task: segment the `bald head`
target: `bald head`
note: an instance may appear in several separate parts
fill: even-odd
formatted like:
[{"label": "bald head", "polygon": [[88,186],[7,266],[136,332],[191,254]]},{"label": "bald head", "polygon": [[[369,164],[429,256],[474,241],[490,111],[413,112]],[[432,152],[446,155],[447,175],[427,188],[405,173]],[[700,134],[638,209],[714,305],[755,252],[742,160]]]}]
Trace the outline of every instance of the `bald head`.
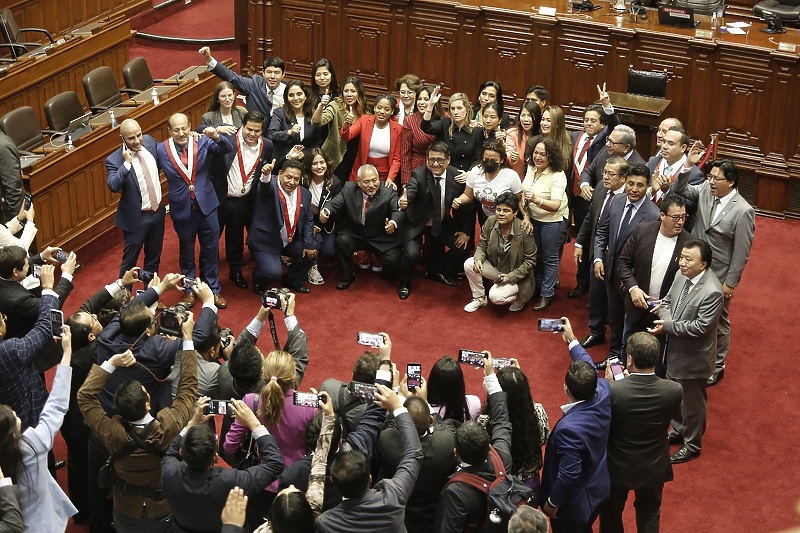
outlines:
[{"label": "bald head", "polygon": [[141,128],[137,121],[133,119],[125,119],[120,125],[120,135],[127,148],[134,152],[140,151],[142,144],[142,138],[143,136]]},{"label": "bald head", "polygon": [[683,128],[681,121],[676,118],[671,117],[663,120],[660,124],[657,130],[657,144],[659,148],[663,142],[664,134],[668,131],[673,127]]},{"label": "bald head", "polygon": [[191,126],[188,117],[182,113],[176,113],[170,117],[168,121],[169,133],[174,143],[179,146],[185,146],[189,140],[191,132]]}]

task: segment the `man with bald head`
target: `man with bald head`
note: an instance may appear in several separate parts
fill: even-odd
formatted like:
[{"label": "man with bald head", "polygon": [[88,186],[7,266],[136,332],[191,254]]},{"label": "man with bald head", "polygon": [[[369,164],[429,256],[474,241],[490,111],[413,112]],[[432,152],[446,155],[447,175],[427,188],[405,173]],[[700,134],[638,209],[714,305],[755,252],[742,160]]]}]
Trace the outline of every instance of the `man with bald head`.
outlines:
[{"label": "man with bald head", "polygon": [[681,121],[676,118],[671,117],[663,120],[660,124],[656,132],[657,137],[656,152],[653,156],[658,156],[666,133],[668,131],[673,127],[679,128],[683,128]]},{"label": "man with bald head", "polygon": [[[220,289],[218,268],[219,223],[216,211],[220,204],[209,175],[211,154],[228,154],[233,148],[228,138],[219,135],[214,127],[207,127],[198,139],[194,138],[188,117],[180,112],[171,116],[168,122],[170,138],[157,146],[157,160],[167,179],[169,187],[170,214],[179,240],[179,266],[182,274],[189,278],[196,278],[195,241],[200,240],[200,269],[214,296],[214,304],[219,308],[226,309],[227,303],[220,295]],[[182,302],[191,308],[195,303],[195,292],[190,290],[185,295]]]},{"label": "man with bald head", "polygon": [[141,128],[134,119],[126,119],[120,125],[121,146],[106,159],[107,183],[110,190],[121,194],[114,224],[122,230],[124,245],[119,277],[123,276],[125,272],[136,266],[143,247],[145,256],[142,271],[157,272],[160,264],[164,233],[165,207],[161,204],[162,196],[157,159],[157,142],[151,135],[143,135]]}]

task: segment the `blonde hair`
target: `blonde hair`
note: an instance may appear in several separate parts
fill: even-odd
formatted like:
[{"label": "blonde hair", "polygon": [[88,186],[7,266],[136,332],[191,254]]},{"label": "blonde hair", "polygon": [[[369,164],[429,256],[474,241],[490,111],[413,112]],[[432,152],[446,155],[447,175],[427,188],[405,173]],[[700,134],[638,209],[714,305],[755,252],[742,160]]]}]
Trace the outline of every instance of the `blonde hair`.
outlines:
[{"label": "blonde hair", "polygon": [[[473,108],[468,96],[463,93],[454,93],[450,98],[448,102],[448,110],[453,101],[462,101],[466,109],[465,120],[465,128],[467,132],[472,133],[472,128],[470,124],[471,117],[473,116]],[[448,133],[449,137],[452,138],[455,125],[455,121],[451,119],[450,127]]]},{"label": "blonde hair", "polygon": [[547,136],[556,142],[560,149],[564,158],[566,169],[570,166],[572,159],[572,142],[565,125],[565,117],[562,109],[558,106],[547,106],[543,112],[549,112],[551,125],[549,134]]},{"label": "blonde hair", "polygon": [[296,377],[294,360],[289,352],[281,351],[271,351],[264,361],[263,376],[265,384],[260,391],[260,401],[257,414],[262,419],[264,426],[271,430],[280,420],[285,403],[285,392],[295,386]]}]

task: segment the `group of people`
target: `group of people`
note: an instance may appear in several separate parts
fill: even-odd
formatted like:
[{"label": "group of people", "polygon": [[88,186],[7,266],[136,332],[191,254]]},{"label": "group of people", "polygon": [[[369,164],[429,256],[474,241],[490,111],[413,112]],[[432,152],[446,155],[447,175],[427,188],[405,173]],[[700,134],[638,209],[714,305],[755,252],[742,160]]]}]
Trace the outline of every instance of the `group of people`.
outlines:
[{"label": "group of people", "polygon": [[[35,229],[33,207],[3,190],[5,223],[0,231],[0,468],[18,488],[23,517],[29,531],[60,531],[72,515],[91,521],[91,532],[125,531],[220,531],[226,498],[238,509],[249,501],[243,527],[268,531],[348,531],[367,523],[376,531],[458,531],[487,523],[485,496],[463,483],[446,483],[457,468],[492,480],[494,456],[537,495],[528,503],[544,512],[523,509],[510,518],[509,531],[547,531],[547,515],[554,531],[585,531],[600,515],[601,531],[622,531],[621,516],[629,490],[635,490],[639,531],[657,531],[662,485],[671,478],[671,466],[700,456],[706,423],[706,389],[723,379],[730,340],[729,308],[748,258],[755,227],[753,208],[737,193],[738,171],[731,159],[710,160],[705,178],[706,147],[690,138],[676,118],[664,119],[658,131],[658,152],[646,161],[636,150],[636,133],[620,122],[604,87],[598,86],[599,103],[585,107],[582,130],[568,134],[563,113],[541,86],[531,86],[516,118],[505,113],[501,86],[492,80],[481,84],[473,103],[465,93],[452,94],[445,111],[439,89],[410,74],[397,79],[397,96],[382,93],[369,105],[361,81],[352,75],[339,84],[332,63],[322,58],[312,68],[310,88],[298,80],[283,82],[285,65],[278,57],[265,60],[262,76],[242,77],[216,61],[206,46],[199,51],[220,81],[198,128],[181,112],[170,116],[167,141],[159,143],[130,118],[119,125],[122,144],[106,161],[109,189],[121,194],[116,220],[125,241],[118,280],[101,289],[70,317],[63,331],[51,331],[50,316],[69,295],[78,258],[52,247],[28,256]],[[321,257],[336,259],[339,291],[355,281],[356,266],[397,279],[399,299],[409,299],[421,255],[428,279],[452,287],[466,277],[472,296],[463,310],[474,313],[491,301],[512,311],[548,309],[555,296],[564,244],[574,235],[577,272],[570,299],[589,294],[589,333],[578,340],[566,318],[560,328],[574,360],[565,380],[565,415],[553,431],[518,362],[495,373],[490,353],[485,355],[486,401],[467,395],[459,362],[443,356],[418,387],[409,387],[391,359],[391,340],[384,334],[378,352],[358,357],[350,384],[328,379],[311,406],[293,402],[309,360],[307,339],[294,314],[295,295],[323,282]],[[217,310],[227,307],[219,282],[219,241],[223,229],[230,281],[260,294],[279,281],[294,294],[279,297],[289,335],[285,347],[264,356],[255,344],[271,312],[264,306],[235,341],[219,330]],[[166,208],[158,173],[167,176],[169,212],[179,240],[179,273],[159,277]],[[182,290],[180,340],[159,335],[155,313],[162,293]],[[71,501],[49,475],[47,455],[59,426],[67,442]],[[608,373],[625,368],[630,377],[607,384],[584,349],[604,343],[610,326]],[[228,400],[219,443],[208,407],[214,398]],[[375,403],[362,399],[351,384],[373,384]],[[256,265],[250,281],[243,274],[245,243]],[[42,373],[60,362],[49,398]],[[143,280],[149,288],[131,300],[129,289]],[[218,451],[235,470],[213,466]],[[110,484],[101,487],[99,472],[111,470]],[[235,105],[235,92],[246,96],[246,110]],[[200,299],[202,307],[196,322],[190,310]],[[53,264],[59,263],[62,275],[56,284]],[[669,444],[682,445],[670,457]]]}]

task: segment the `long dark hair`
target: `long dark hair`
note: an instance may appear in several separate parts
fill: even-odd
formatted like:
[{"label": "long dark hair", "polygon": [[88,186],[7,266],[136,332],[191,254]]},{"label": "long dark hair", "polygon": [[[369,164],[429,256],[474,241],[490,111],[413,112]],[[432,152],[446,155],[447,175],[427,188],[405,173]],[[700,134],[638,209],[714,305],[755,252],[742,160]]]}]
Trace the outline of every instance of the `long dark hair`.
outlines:
[{"label": "long dark hair", "polygon": [[[441,98],[432,108],[431,117],[431,121],[435,121],[441,119],[445,115],[443,105],[442,107]],[[427,93],[429,98],[434,93],[435,87],[431,85],[422,85],[416,92],[417,101],[419,100],[419,96],[423,91]]]},{"label": "long dark hair", "polygon": [[20,478],[24,471],[23,458],[21,447],[21,441],[26,441],[17,428],[17,419],[12,409],[6,405],[0,405],[0,466],[5,476],[10,477],[14,485],[19,484]]},{"label": "long dark hair", "polygon": [[304,172],[300,184],[308,189],[312,180],[312,164],[317,155],[322,157],[326,164],[326,170],[323,183],[325,187],[329,189],[333,186],[334,178],[332,163],[328,156],[321,148],[316,147],[307,151],[303,159]]},{"label": "long dark hair", "polygon": [[274,533],[314,533],[314,515],[305,494],[299,491],[279,494],[275,499],[272,505],[268,516]]},{"label": "long dark hair", "polygon": [[499,116],[502,121],[504,111],[503,94],[501,85],[497,82],[492,80],[489,80],[482,83],[477,91],[475,108],[478,109],[481,116],[483,108],[480,103],[480,94],[485,88],[490,86],[494,88],[496,92],[496,101],[498,105]]},{"label": "long dark hair", "polygon": [[287,122],[291,123],[295,123],[297,120],[295,113],[288,99],[288,94],[292,87],[299,87],[304,93],[306,98],[302,108],[304,116],[311,117],[313,114],[313,103],[311,100],[309,91],[306,85],[301,80],[291,80],[287,85],[284,92],[285,100],[283,109]]},{"label": "long dark hair", "polygon": [[[542,113],[541,108],[533,101],[526,101],[520,109],[518,117],[518,123],[515,128],[517,131],[517,140],[523,140],[525,132],[519,120],[519,118],[523,110],[527,110],[531,115],[533,124],[532,125],[531,137],[539,135],[541,133],[540,129]],[[518,150],[521,147],[517,146]],[[524,147],[522,151],[524,152]]]},{"label": "long dark hair", "polygon": [[[356,112],[358,117],[359,116],[367,114],[371,114],[366,98],[366,94],[362,81],[356,76],[350,76],[345,78],[341,86],[342,91],[347,84],[352,84],[356,88],[357,94]],[[343,108],[347,108],[343,96],[339,94],[338,98]]]},{"label": "long dark hair", "polygon": [[459,364],[451,356],[443,356],[432,367],[428,377],[428,399],[430,404],[436,406],[443,406],[446,408],[441,418],[454,420],[462,422],[469,420],[470,416],[466,398],[463,372]]},{"label": "long dark hair", "polygon": [[320,58],[314,65],[311,72],[311,86],[312,104],[315,108],[319,104],[322,94],[315,78],[318,68],[325,67],[331,73],[331,79],[329,87],[329,95],[332,101],[339,93],[339,88],[336,73],[332,63],[327,58]]},{"label": "long dark hair", "polygon": [[528,380],[524,373],[516,367],[506,367],[498,372],[498,380],[501,387],[506,394],[509,418],[512,426],[512,440],[511,452],[515,473],[542,463],[542,452],[540,444],[542,437],[537,413],[533,405],[533,401]]}]

